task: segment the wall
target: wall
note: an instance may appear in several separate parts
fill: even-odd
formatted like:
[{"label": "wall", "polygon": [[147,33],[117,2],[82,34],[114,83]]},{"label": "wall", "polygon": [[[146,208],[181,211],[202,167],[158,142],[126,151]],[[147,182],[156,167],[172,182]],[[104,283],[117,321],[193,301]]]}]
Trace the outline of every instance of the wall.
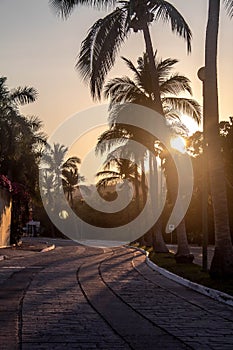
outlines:
[{"label": "wall", "polygon": [[12,204],[11,197],[8,191],[0,187],[0,247],[10,246],[10,233],[11,213],[11,208]]}]

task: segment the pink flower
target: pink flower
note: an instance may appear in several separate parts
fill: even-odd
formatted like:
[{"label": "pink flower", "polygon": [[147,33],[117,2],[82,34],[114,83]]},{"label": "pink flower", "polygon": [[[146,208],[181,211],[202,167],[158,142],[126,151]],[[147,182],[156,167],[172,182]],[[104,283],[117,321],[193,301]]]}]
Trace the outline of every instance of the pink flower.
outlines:
[{"label": "pink flower", "polygon": [[12,192],[12,185],[11,181],[7,178],[7,176],[0,174],[0,186],[4,187],[5,188],[10,192]]}]

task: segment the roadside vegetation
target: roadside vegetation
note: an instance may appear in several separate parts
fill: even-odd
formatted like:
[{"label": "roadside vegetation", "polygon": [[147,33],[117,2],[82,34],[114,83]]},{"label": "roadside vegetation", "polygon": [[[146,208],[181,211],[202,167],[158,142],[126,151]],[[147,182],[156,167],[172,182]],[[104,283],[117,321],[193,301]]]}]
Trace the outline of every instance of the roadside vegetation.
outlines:
[{"label": "roadside vegetation", "polygon": [[[209,272],[203,270],[201,266],[193,263],[189,264],[177,264],[175,258],[175,254],[171,253],[155,253],[152,248],[149,248],[145,246],[139,246],[144,250],[148,251],[150,260],[160,267],[165,269],[185,279],[189,280],[193,282],[225,293],[233,296],[233,280],[225,279],[214,279],[210,277]],[[139,247],[138,244],[133,245]]]}]

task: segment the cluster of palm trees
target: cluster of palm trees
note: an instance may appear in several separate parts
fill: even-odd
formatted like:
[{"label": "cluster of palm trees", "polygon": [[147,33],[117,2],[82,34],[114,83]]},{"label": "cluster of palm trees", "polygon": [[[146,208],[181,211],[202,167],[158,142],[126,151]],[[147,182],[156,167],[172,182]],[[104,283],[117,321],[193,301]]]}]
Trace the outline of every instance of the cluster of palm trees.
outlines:
[{"label": "cluster of palm trees", "polygon": [[7,77],[1,77],[0,80],[0,167],[0,174],[6,176],[11,183],[12,199],[11,240],[16,241],[19,234],[19,228],[21,221],[23,215],[28,215],[28,206],[30,198],[38,196],[37,187],[38,189],[38,165],[42,150],[46,142],[46,136],[41,130],[42,124],[39,118],[33,116],[28,118],[21,114],[19,109],[22,105],[30,103],[35,101],[37,97],[37,93],[35,89],[31,87],[20,87],[10,90],[7,85]]},{"label": "cluster of palm trees", "polygon": [[11,241],[16,243],[22,233],[22,227],[28,221],[29,213],[29,206],[37,207],[41,207],[41,201],[39,191],[39,168],[42,160],[48,164],[43,179],[49,200],[51,205],[52,192],[60,180],[72,208],[73,205],[73,194],[79,182],[84,179],[79,173],[78,168],[81,160],[77,157],[71,157],[65,161],[67,149],[64,145],[55,144],[52,146],[48,145],[46,136],[42,130],[42,123],[39,118],[34,116],[26,117],[20,112],[20,106],[34,102],[37,97],[37,91],[31,87],[20,87],[10,90],[7,85],[7,77],[0,77],[0,84],[0,173],[6,184],[8,184],[7,188],[11,191],[12,202],[11,225]]},{"label": "cluster of palm trees", "polygon": [[[152,83],[153,77],[150,73],[150,70],[147,53],[143,57],[139,57],[137,63],[137,67],[129,60],[123,58],[129,68],[134,74],[134,80],[127,77],[111,79],[105,86],[104,91],[104,96],[110,99],[110,113],[111,117],[109,130],[101,135],[97,147],[97,151],[103,152],[109,150],[113,145],[113,141],[117,143],[117,140],[126,141],[124,147],[120,146],[117,149],[119,155],[119,148],[122,154],[126,153],[125,147],[129,154],[129,148],[127,144],[127,140],[132,139],[144,144],[147,139],[147,148],[156,156],[162,156],[164,165],[166,157],[166,169],[168,169],[168,155],[161,151],[163,147],[156,139],[129,125],[122,125],[117,123],[119,114],[115,108],[116,104],[129,102],[153,108],[154,99]],[[180,97],[180,93],[192,93],[189,79],[177,73],[172,73],[172,68],[177,62],[177,60],[168,59],[164,60],[156,60],[156,56],[154,56],[156,70],[159,81],[160,95],[164,115],[174,132],[185,133],[186,129],[180,121],[180,115],[187,114],[199,122],[201,113],[199,104],[195,100],[185,97]],[[188,262],[190,259],[190,253],[188,247],[184,222],[182,222],[177,229],[178,242],[181,242],[176,256],[187,256]],[[155,251],[164,252],[168,250],[163,240],[161,218],[153,228],[153,244]],[[151,159],[150,164],[150,170],[151,178],[150,189],[157,178],[157,166]],[[130,155],[133,160],[141,159],[141,168],[145,168],[144,159],[148,156],[147,151],[144,155],[135,153],[134,148]],[[169,171],[166,171],[166,177],[169,178]],[[103,176],[107,171],[97,174]],[[176,172],[171,172],[173,178]],[[137,185],[134,190],[138,193]],[[137,173],[133,178],[137,180]],[[101,179],[101,183],[106,180],[108,179]],[[157,147],[154,146],[157,141]],[[112,177],[108,180],[112,181]]]},{"label": "cluster of palm trees", "polygon": [[41,173],[42,177],[41,182],[44,191],[43,191],[47,199],[48,207],[53,208],[54,202],[54,194],[58,188],[66,193],[67,199],[73,209],[73,194],[79,183],[84,180],[84,177],[80,175],[79,171],[78,166],[81,162],[80,158],[76,156],[70,157],[66,160],[65,160],[68,150],[68,148],[58,143],[55,143],[52,145],[47,144],[42,157],[42,164],[43,164]]},{"label": "cluster of palm trees", "polygon": [[[191,30],[183,17],[175,7],[167,1],[159,0],[128,0],[119,2],[114,0],[49,0],[59,14],[66,18],[70,15],[76,6],[83,5],[114,10],[104,17],[96,21],[90,29],[82,43],[80,52],[76,66],[90,86],[90,90],[94,99],[100,99],[105,82],[105,78],[115,62],[116,56],[122,44],[132,32],[142,31],[145,43],[146,54],[141,58],[137,68],[129,60],[123,59],[135,74],[134,81],[128,78],[115,78],[105,86],[105,95],[110,98],[112,104],[127,101],[148,105],[163,115],[174,111],[174,96],[169,99],[167,93],[176,95],[178,91],[187,90],[189,84],[187,80],[172,82],[167,90],[163,90],[159,75],[159,70],[155,59],[149,28],[152,23],[159,20],[170,23],[172,32],[184,38],[189,52],[191,51]],[[221,0],[209,0],[208,22],[206,32],[205,62],[204,101],[204,135],[208,144],[207,150],[209,161],[209,169],[215,224],[215,237],[216,245],[214,257],[211,267],[211,275],[216,276],[228,276],[233,274],[233,252],[229,227],[226,193],[218,139],[218,104],[217,81],[217,51],[219,20]],[[194,117],[199,116],[197,105],[193,106],[193,101],[189,100],[184,103],[182,108],[191,108]],[[222,0],[229,15],[233,17],[233,0]],[[149,82],[146,87],[144,77],[140,70],[143,65],[143,74],[149,72]],[[119,133],[119,130],[114,130],[114,121],[110,126],[110,134]],[[131,138],[133,134],[128,130],[124,131]],[[176,107],[180,107],[180,101],[176,100]],[[151,146],[154,140],[149,140]],[[102,134],[102,138],[107,137]]]}]

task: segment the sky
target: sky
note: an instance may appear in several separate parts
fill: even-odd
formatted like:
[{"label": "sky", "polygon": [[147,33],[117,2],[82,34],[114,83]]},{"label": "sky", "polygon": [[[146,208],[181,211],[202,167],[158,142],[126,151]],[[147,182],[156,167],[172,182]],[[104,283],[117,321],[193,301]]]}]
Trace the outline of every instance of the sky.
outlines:
[{"label": "sky", "polygon": [[[57,16],[47,0],[0,0],[0,40],[1,44],[0,59],[1,75],[8,78],[7,84],[10,88],[27,85],[35,87],[38,91],[39,95],[37,102],[22,108],[21,111],[26,115],[36,115],[43,121],[45,131],[49,135],[70,116],[99,104],[92,101],[88,87],[81,79],[79,74],[74,67],[81,43],[91,25],[99,18],[103,16],[106,12],[80,6],[66,22]],[[176,66],[176,71],[189,77],[192,82],[193,97],[202,103],[202,85],[197,76],[198,69],[204,65],[204,42],[207,17],[207,0],[171,0],[170,2],[181,12],[193,31],[192,53],[187,55],[185,42],[170,32],[169,25],[159,22],[150,27],[154,49],[158,49],[158,56],[162,58],[175,58],[180,61]],[[232,96],[233,76],[233,21],[229,19],[222,6],[219,39],[219,54],[218,61],[220,120],[227,120],[229,116],[233,114]],[[118,56],[116,64],[107,78],[126,75],[128,72],[119,56],[130,58],[134,63],[144,50],[144,44],[141,32],[137,34],[133,33],[122,47]]]}]

